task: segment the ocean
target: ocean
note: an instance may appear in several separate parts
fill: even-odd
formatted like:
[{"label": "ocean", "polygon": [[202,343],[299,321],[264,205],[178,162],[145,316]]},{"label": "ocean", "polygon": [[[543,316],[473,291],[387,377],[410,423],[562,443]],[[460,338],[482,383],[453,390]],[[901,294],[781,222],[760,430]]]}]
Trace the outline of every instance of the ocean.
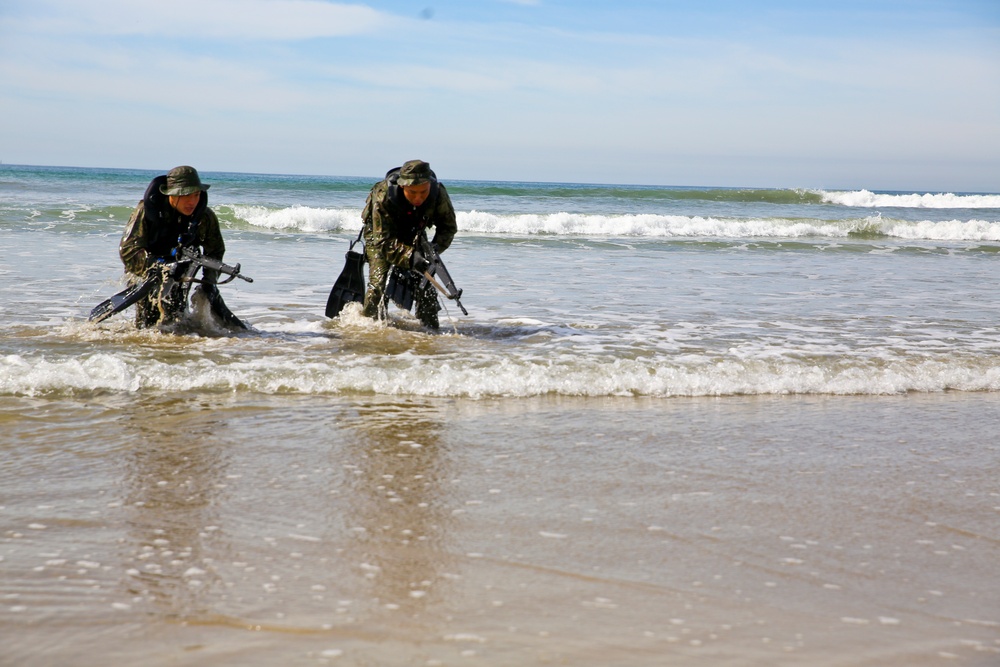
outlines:
[{"label": "ocean", "polygon": [[440,332],[425,330],[411,314],[391,308],[389,322],[368,321],[353,305],[337,320],[324,317],[326,299],[358,230],[366,193],[379,178],[201,172],[227,244],[225,260],[255,280],[220,287],[228,306],[252,328],[237,335],[219,328],[201,312],[166,330],[135,330],[130,309],[96,325],[86,320],[91,308],[124,287],[117,246],[129,214],[156,171],[0,165],[0,665],[881,665],[1000,665],[1000,297],[1000,194],[758,189],[468,181],[439,172],[458,212],[459,233],[444,258],[469,314],[444,298]]}]

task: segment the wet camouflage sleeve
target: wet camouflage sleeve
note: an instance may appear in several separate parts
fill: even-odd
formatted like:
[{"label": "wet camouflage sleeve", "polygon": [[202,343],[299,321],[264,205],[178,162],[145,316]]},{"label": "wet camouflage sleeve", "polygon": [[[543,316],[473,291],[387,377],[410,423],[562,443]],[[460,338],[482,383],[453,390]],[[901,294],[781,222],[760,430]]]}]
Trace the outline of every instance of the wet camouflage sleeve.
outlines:
[{"label": "wet camouflage sleeve", "polygon": [[202,250],[205,255],[221,261],[225,252],[225,245],[222,236],[219,221],[214,211],[210,209],[206,209],[199,224],[199,239],[202,246]]},{"label": "wet camouflage sleeve", "polygon": [[140,202],[133,211],[130,218],[120,244],[119,253],[127,272],[137,275],[143,275],[151,262],[150,254],[145,247],[145,241],[148,237],[147,223],[145,215],[144,203]]},{"label": "wet camouflage sleeve", "polygon": [[435,229],[435,234],[432,241],[438,248],[441,253],[449,247],[457,231],[456,215],[450,198],[444,185],[439,183],[439,192],[432,219]]},{"label": "wet camouflage sleeve", "polygon": [[[215,212],[207,208],[199,224],[198,232],[203,254],[214,259],[222,261],[225,251],[225,245],[221,233],[219,222]],[[206,282],[213,283],[217,281],[219,272],[208,268],[203,268],[203,277]]]},{"label": "wet camouflage sleeve", "polygon": [[395,235],[395,222],[386,205],[387,182],[383,181],[374,187],[371,193],[372,207],[372,222],[369,235],[366,240],[372,252],[377,256],[384,258],[393,265],[408,267],[410,262],[411,247],[398,240]]}]

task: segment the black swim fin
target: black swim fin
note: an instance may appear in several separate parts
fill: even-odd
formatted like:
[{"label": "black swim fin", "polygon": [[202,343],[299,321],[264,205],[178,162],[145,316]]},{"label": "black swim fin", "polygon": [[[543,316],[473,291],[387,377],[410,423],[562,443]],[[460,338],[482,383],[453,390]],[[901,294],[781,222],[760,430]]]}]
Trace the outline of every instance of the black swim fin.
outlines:
[{"label": "black swim fin", "polygon": [[228,328],[234,330],[249,330],[249,326],[232,313],[224,301],[216,285],[211,283],[207,284],[203,283],[199,288],[205,295],[208,299],[212,313]]},{"label": "black swim fin", "polygon": [[407,311],[411,311],[414,301],[414,289],[418,279],[413,271],[404,270],[397,267],[392,267],[389,272],[385,292],[389,299],[401,309]]},{"label": "black swim fin", "polygon": [[146,296],[159,284],[161,276],[155,272],[144,280],[136,283],[109,298],[93,308],[87,320],[98,323],[123,310],[134,304]]},{"label": "black swim fin", "polygon": [[336,318],[347,303],[354,302],[363,303],[366,289],[366,283],[363,271],[364,257],[361,253],[350,250],[346,254],[346,260],[344,268],[334,284],[327,301],[325,313],[328,318]]}]

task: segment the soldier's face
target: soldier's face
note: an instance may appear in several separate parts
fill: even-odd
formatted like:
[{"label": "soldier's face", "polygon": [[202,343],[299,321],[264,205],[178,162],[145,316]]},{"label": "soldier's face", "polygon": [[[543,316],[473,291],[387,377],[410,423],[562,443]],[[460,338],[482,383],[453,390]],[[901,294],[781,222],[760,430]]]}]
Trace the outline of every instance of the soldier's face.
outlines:
[{"label": "soldier's face", "polygon": [[420,184],[408,186],[402,186],[405,199],[414,207],[418,207],[426,201],[430,193],[432,183],[428,182]]},{"label": "soldier's face", "polygon": [[182,215],[189,216],[193,214],[200,200],[201,192],[198,191],[187,195],[175,196],[169,196],[169,202],[172,207],[179,211]]}]

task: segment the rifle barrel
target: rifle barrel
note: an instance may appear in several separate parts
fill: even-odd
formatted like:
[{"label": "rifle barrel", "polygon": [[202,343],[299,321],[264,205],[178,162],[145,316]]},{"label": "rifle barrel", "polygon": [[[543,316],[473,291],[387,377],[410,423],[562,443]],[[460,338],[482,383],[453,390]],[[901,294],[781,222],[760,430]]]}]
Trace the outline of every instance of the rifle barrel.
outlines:
[{"label": "rifle barrel", "polygon": [[201,253],[186,247],[179,252],[182,261],[189,261],[196,266],[216,270],[231,276],[236,277],[248,282],[252,283],[253,279],[243,275],[240,272],[240,264],[233,266],[228,265],[214,258],[206,257]]}]

